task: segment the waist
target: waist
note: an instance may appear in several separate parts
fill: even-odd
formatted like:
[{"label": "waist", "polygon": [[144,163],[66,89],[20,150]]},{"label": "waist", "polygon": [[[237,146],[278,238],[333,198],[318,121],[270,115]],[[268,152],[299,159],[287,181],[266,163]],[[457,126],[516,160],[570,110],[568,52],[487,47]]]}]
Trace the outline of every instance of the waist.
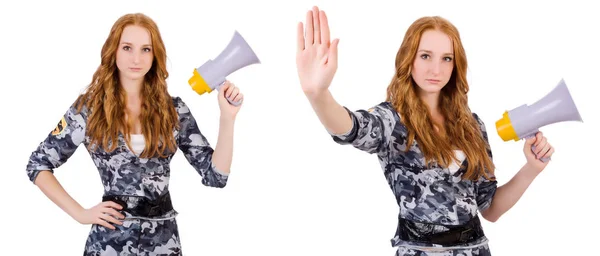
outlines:
[{"label": "waist", "polygon": [[482,240],[485,236],[478,216],[476,215],[463,225],[447,225],[427,223],[417,222],[402,218],[399,218],[398,227],[396,233],[397,238],[404,241],[427,246],[438,247],[449,247],[473,245]]},{"label": "waist", "polygon": [[150,199],[146,197],[139,196],[121,195],[107,195],[103,196],[102,201],[111,201],[116,203],[122,206],[122,211],[128,213],[134,217],[151,218],[161,217],[174,210],[171,199],[170,195],[168,192],[155,199]]}]

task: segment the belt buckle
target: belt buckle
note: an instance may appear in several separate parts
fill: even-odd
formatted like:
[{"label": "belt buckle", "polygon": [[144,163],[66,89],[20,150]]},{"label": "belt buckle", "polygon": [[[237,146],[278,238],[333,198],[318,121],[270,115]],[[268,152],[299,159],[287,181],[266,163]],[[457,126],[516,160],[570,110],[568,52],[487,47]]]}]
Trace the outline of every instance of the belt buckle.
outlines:
[{"label": "belt buckle", "polygon": [[460,232],[459,239],[459,240],[461,243],[468,240],[468,238],[470,234],[467,233],[473,230],[472,228],[467,228],[469,229],[466,229]]},{"label": "belt buckle", "polygon": [[149,206],[147,214],[150,216],[148,217],[154,217],[154,215],[158,214],[158,213],[160,210],[161,206],[158,204],[153,205]]}]

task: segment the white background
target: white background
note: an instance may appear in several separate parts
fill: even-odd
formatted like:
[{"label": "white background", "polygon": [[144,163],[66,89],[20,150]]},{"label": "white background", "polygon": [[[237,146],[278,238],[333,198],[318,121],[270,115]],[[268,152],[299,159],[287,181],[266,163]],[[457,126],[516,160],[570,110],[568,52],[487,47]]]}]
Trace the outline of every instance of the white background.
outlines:
[{"label": "white background", "polygon": [[[199,176],[179,151],[172,162],[171,189],[175,207],[180,213],[178,219],[184,255],[394,255],[389,240],[395,232],[398,208],[375,156],[335,144],[320,124],[301,91],[295,68],[296,23],[304,20],[306,11],[316,4],[328,13],[333,38],[339,37],[339,68],[331,88],[336,100],[352,109],[368,108],[384,100],[386,88],[393,74],[395,56],[407,27],[417,18],[427,15],[440,15],[450,20],[459,28],[469,61],[470,107],[487,123],[500,184],[507,182],[525,162],[521,142],[504,142],[496,135],[494,123],[505,111],[523,104],[531,104],[548,93],[564,77],[585,123],[565,122],[541,128],[556,149],[553,160],[516,205],[496,223],[483,223],[494,255],[598,255],[598,178],[598,97],[600,52],[598,8],[568,0],[558,4],[538,4],[497,2],[493,4],[402,1],[366,1],[352,4],[339,1],[197,1],[183,3],[162,1],[27,1],[3,2],[0,7],[0,82],[2,89],[1,111],[3,144],[1,148],[3,183],[1,187],[1,255],[80,255],[90,227],[76,222],[52,203],[27,179],[25,168],[29,155],[53,128],[71,103],[89,82],[100,60],[100,51],[111,27],[118,17],[128,12],[144,12],[158,23],[167,48],[170,93],[184,98],[197,119],[202,131],[212,144],[216,143],[219,114],[215,93],[199,96],[186,84],[194,68],[217,56],[237,29],[256,52],[263,64],[245,67],[229,77],[244,92],[246,100],[236,123],[234,161],[229,182],[225,190],[201,186]],[[103,190],[98,173],[83,146],[55,173],[62,185],[85,208],[99,203]]]}]

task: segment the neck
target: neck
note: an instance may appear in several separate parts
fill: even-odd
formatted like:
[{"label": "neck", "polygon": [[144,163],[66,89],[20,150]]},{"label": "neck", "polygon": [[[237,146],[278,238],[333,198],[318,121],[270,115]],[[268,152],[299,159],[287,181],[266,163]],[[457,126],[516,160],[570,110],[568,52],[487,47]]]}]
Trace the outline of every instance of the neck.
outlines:
[{"label": "neck", "polygon": [[126,93],[128,99],[132,98],[136,99],[140,97],[141,90],[143,82],[143,80],[133,80],[121,78],[120,81],[122,87]]},{"label": "neck", "polygon": [[439,92],[435,93],[432,93],[420,92],[420,97],[423,102],[424,102],[432,116],[436,116],[440,115],[441,112],[439,108]]}]

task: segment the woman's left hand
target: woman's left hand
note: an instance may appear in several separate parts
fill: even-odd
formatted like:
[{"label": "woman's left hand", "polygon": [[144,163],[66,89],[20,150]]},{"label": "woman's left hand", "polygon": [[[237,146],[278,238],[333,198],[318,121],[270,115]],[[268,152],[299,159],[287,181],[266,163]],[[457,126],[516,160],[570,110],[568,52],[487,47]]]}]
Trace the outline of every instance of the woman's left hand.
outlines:
[{"label": "woman's left hand", "polygon": [[[555,151],[551,144],[547,140],[547,138],[543,136],[542,132],[538,132],[534,137],[530,138],[525,141],[523,150],[527,160],[527,164],[534,168],[535,170],[539,172],[543,171],[548,164],[552,155]],[[546,158],[546,162],[542,162],[542,158]]]},{"label": "woman's left hand", "polygon": [[218,99],[219,105],[221,112],[221,116],[234,119],[241,108],[242,104],[235,106],[228,102],[227,97],[233,102],[243,102],[243,94],[239,92],[239,90],[234,84],[227,80],[219,89],[218,94]]}]

